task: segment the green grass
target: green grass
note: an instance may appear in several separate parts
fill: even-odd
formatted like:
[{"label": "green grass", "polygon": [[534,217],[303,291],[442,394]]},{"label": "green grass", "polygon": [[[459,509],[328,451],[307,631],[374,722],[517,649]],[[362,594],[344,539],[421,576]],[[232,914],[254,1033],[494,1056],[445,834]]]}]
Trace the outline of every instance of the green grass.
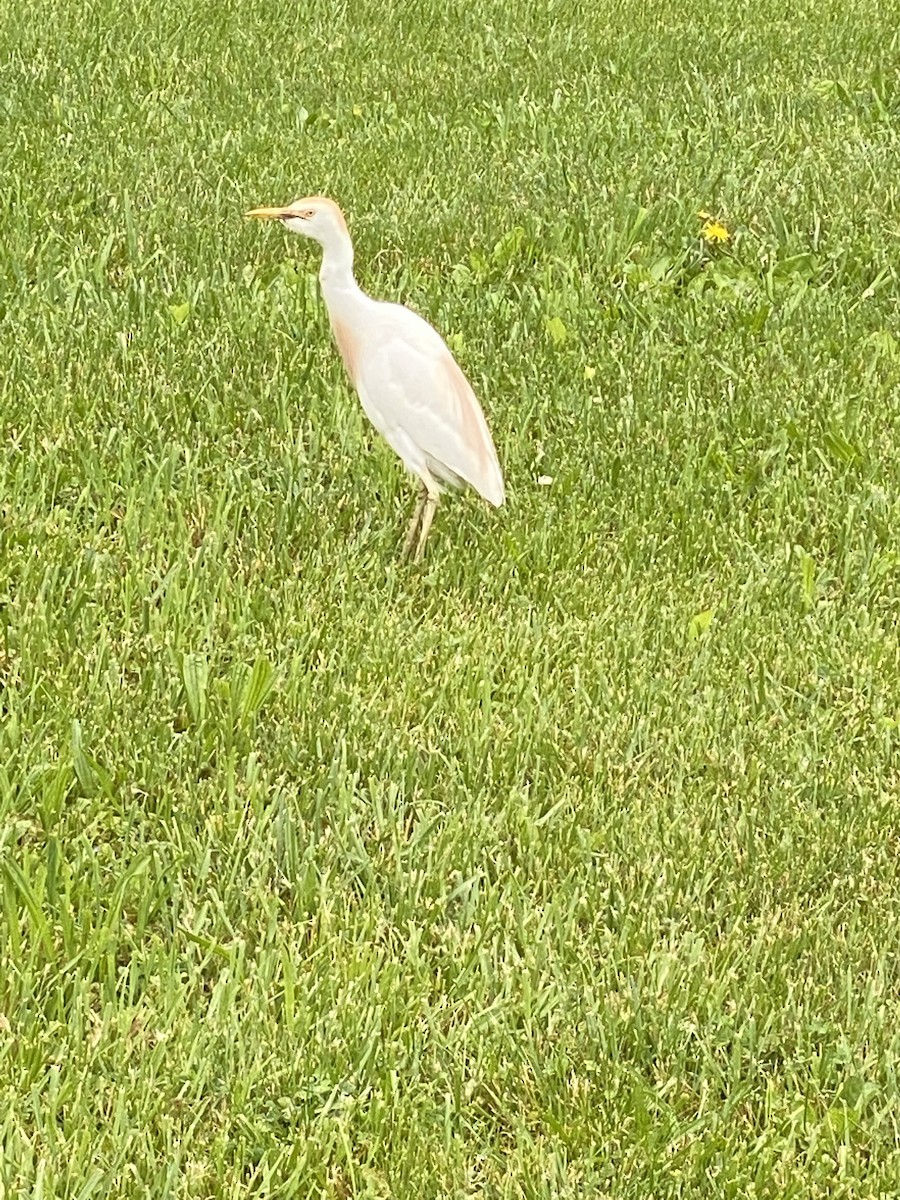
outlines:
[{"label": "green grass", "polygon": [[[0,1084],[0,1197],[92,1197],[888,1197],[900,1176],[900,871],[896,825],[900,790],[900,320],[897,301],[900,121],[896,6],[883,1],[664,5],[370,0],[315,3],[0,2]],[[348,210],[362,284],[378,296],[409,301],[449,337],[483,401],[508,479],[509,505],[497,514],[468,495],[442,505],[421,570],[396,558],[415,493],[345,384],[315,287],[316,248],[242,219],[244,209],[320,190]],[[699,210],[721,217],[734,235],[725,250],[703,248]]]}]

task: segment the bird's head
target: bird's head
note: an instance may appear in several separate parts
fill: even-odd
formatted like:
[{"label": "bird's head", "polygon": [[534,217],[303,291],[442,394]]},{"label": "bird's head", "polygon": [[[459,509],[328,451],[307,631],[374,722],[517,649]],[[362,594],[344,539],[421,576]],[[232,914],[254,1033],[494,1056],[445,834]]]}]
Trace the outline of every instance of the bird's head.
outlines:
[{"label": "bird's head", "polygon": [[299,233],[318,242],[324,246],[347,237],[347,228],[342,212],[335,202],[321,195],[298,199],[283,207],[261,207],[250,210],[245,216],[260,219],[281,220],[284,226],[294,232]]}]

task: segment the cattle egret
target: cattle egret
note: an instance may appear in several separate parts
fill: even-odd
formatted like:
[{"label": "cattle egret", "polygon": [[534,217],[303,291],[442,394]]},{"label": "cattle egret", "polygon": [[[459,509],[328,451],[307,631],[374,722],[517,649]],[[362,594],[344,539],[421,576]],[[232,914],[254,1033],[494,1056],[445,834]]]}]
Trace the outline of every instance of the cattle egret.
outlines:
[{"label": "cattle egret", "polygon": [[504,503],[504,482],[493,443],[477,398],[441,336],[426,321],[405,306],[373,299],[360,289],[353,274],[353,246],[341,209],[330,199],[316,196],[296,200],[287,206],[254,208],[247,217],[280,220],[287,229],[317,241],[323,248],[320,281],[335,342],[368,418],[410,471],[421,480],[419,499],[404,545],[403,554],[421,560],[442,487],[470,485],[495,507]]}]

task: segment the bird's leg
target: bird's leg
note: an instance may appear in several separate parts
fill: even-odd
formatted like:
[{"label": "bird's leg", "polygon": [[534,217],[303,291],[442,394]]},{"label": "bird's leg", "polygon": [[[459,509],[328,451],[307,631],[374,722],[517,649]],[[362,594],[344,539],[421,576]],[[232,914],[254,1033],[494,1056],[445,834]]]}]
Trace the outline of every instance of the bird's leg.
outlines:
[{"label": "bird's leg", "polygon": [[428,497],[428,490],[423,481],[420,486],[417,505],[408,529],[407,535],[402,550],[402,558],[406,559],[411,555],[416,545],[423,513]]},{"label": "bird's leg", "polygon": [[414,558],[414,562],[419,562],[423,559],[425,545],[438,503],[439,496],[426,490],[420,530]]}]

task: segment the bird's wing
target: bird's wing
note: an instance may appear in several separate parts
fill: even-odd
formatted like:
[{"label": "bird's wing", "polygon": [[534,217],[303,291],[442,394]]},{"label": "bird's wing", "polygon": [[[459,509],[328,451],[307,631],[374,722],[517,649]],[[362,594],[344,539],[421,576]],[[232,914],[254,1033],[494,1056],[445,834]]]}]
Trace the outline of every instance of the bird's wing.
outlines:
[{"label": "bird's wing", "polygon": [[476,396],[439,333],[408,309],[392,306],[391,327],[362,366],[360,384],[367,403],[377,410],[375,422],[391,443],[393,431],[413,443],[437,477],[462,480],[496,506],[504,503],[503,480],[492,439]]}]

